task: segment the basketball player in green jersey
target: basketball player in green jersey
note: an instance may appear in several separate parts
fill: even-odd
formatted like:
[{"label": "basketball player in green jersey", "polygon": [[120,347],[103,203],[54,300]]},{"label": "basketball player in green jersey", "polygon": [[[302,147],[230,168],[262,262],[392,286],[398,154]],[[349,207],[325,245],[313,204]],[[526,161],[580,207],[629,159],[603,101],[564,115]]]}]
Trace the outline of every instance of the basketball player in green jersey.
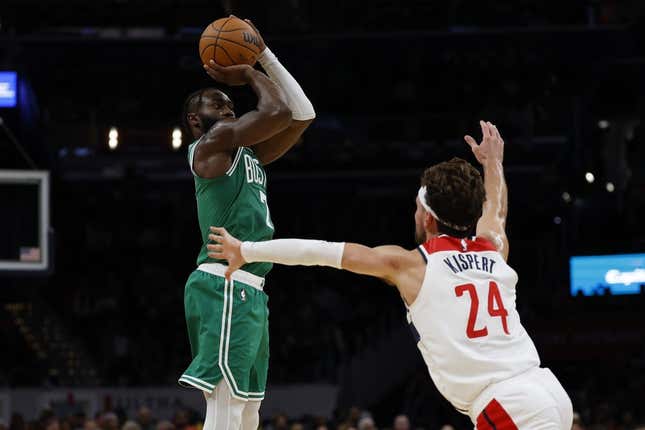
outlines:
[{"label": "basketball player in green jersey", "polygon": [[232,102],[225,93],[211,87],[191,94],[185,102],[184,121],[195,139],[189,148],[188,156],[195,183],[199,223],[202,236],[202,245],[197,261],[198,268],[189,276],[184,293],[185,314],[193,360],[179,379],[179,384],[203,390],[207,402],[204,430],[257,430],[259,423],[259,408],[265,392],[269,354],[267,295],[263,291],[265,276],[273,265],[269,263],[255,263],[244,265],[229,281],[225,279],[226,261],[208,258],[209,225],[221,225],[245,240],[260,241],[272,239],[274,230],[267,201],[267,177],[263,166],[277,159],[294,145],[315,116],[314,108],[299,85],[266,46],[260,36],[262,52],[258,60],[268,75],[245,65],[221,67],[212,62],[204,66],[207,73],[217,81],[229,85],[249,85],[258,97],[256,109],[236,118]]}]

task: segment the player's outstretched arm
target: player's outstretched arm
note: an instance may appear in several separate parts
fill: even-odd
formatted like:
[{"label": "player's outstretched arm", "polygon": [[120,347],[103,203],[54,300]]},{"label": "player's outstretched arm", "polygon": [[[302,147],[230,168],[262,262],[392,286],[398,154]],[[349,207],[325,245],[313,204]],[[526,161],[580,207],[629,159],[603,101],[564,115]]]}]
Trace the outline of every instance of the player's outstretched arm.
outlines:
[{"label": "player's outstretched arm", "polygon": [[269,139],[254,146],[254,152],[263,165],[269,164],[282,156],[298,142],[304,132],[313,121],[316,115],[312,104],[297,81],[281,63],[266,45],[260,33],[251,21],[247,19],[245,21],[254,28],[258,36],[261,53],[257,60],[269,76],[283,91],[288,105],[292,113],[292,121],[289,127]]},{"label": "player's outstretched arm", "polygon": [[226,67],[219,66],[211,60],[209,64],[204,66],[209,76],[220,82],[234,86],[248,84],[256,93],[258,100],[256,109],[245,114],[235,121],[223,119],[217,122],[205,135],[205,140],[200,143],[200,158],[209,157],[223,152],[230,151],[242,146],[251,146],[265,141],[288,127],[291,122],[291,111],[286,103],[282,90],[262,72],[258,71],[247,65],[237,65]]},{"label": "player's outstretched arm", "polygon": [[410,260],[410,254],[414,254],[398,246],[381,246],[373,248],[353,243],[329,242],[317,240],[291,239],[280,239],[261,242],[242,242],[232,236],[223,228],[211,227],[210,240],[215,242],[207,245],[210,257],[217,259],[226,259],[229,264],[226,276],[228,277],[243,265],[250,262],[269,262],[286,265],[325,266],[346,270],[352,272],[376,277],[397,285],[398,278],[404,272]]},{"label": "player's outstretched arm", "polygon": [[506,260],[509,252],[509,245],[505,230],[507,214],[507,188],[504,176],[503,163],[504,142],[496,126],[488,122],[480,121],[483,137],[482,142],[478,145],[471,136],[465,136],[465,140],[470,146],[475,156],[483,167],[484,173],[484,186],[486,194],[482,215],[477,224],[477,235],[485,237],[491,241]]}]

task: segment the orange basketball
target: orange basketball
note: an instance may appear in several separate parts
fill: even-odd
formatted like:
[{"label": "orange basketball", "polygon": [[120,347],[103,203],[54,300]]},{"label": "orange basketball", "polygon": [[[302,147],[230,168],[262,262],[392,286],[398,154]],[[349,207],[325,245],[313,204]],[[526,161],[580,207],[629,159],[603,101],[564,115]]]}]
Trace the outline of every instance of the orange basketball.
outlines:
[{"label": "orange basketball", "polygon": [[201,60],[205,65],[209,60],[213,60],[218,64],[222,66],[228,66],[238,64],[245,64],[254,65],[260,52],[260,44],[258,35],[251,26],[244,21],[236,17],[228,17],[219,19],[208,25],[201,35],[199,43],[199,52]]}]

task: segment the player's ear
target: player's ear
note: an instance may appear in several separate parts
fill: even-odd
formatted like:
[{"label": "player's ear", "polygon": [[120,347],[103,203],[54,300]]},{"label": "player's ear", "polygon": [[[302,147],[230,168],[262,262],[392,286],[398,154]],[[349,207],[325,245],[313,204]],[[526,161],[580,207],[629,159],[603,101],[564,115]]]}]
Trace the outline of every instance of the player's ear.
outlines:
[{"label": "player's ear", "polygon": [[187,119],[188,123],[191,127],[200,128],[201,128],[201,126],[199,118],[197,114],[195,113],[188,113],[187,115]]},{"label": "player's ear", "polygon": [[435,218],[429,213],[425,211],[424,218],[424,227],[426,231],[428,231],[433,232],[437,230]]}]

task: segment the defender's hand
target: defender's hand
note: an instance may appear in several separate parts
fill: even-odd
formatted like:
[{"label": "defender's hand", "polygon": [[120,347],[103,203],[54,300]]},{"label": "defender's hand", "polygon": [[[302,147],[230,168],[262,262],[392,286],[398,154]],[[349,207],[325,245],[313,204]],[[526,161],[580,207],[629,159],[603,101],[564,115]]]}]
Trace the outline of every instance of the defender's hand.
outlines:
[{"label": "defender's hand", "polygon": [[483,137],[482,142],[478,145],[474,138],[469,135],[464,136],[466,143],[470,146],[472,151],[479,163],[483,165],[487,161],[496,161],[503,162],[504,142],[496,126],[489,122],[480,121]]},{"label": "defender's hand", "polygon": [[204,68],[208,75],[217,81],[230,86],[235,86],[244,85],[250,82],[254,70],[251,66],[244,64],[224,67],[219,65],[212,60],[210,60],[208,64],[204,64]]},{"label": "defender's hand", "polygon": [[225,274],[226,279],[229,279],[233,272],[238,269],[246,263],[243,258],[241,252],[241,242],[236,238],[230,235],[224,228],[210,227],[211,234],[209,234],[209,239],[216,243],[212,244],[207,244],[208,256],[215,259],[224,259],[228,261],[228,268]]},{"label": "defender's hand", "polygon": [[266,46],[266,45],[259,31],[255,26],[250,19],[244,19],[244,21],[252,27],[258,37],[259,41],[259,43],[260,53],[261,53],[265,50]]}]

